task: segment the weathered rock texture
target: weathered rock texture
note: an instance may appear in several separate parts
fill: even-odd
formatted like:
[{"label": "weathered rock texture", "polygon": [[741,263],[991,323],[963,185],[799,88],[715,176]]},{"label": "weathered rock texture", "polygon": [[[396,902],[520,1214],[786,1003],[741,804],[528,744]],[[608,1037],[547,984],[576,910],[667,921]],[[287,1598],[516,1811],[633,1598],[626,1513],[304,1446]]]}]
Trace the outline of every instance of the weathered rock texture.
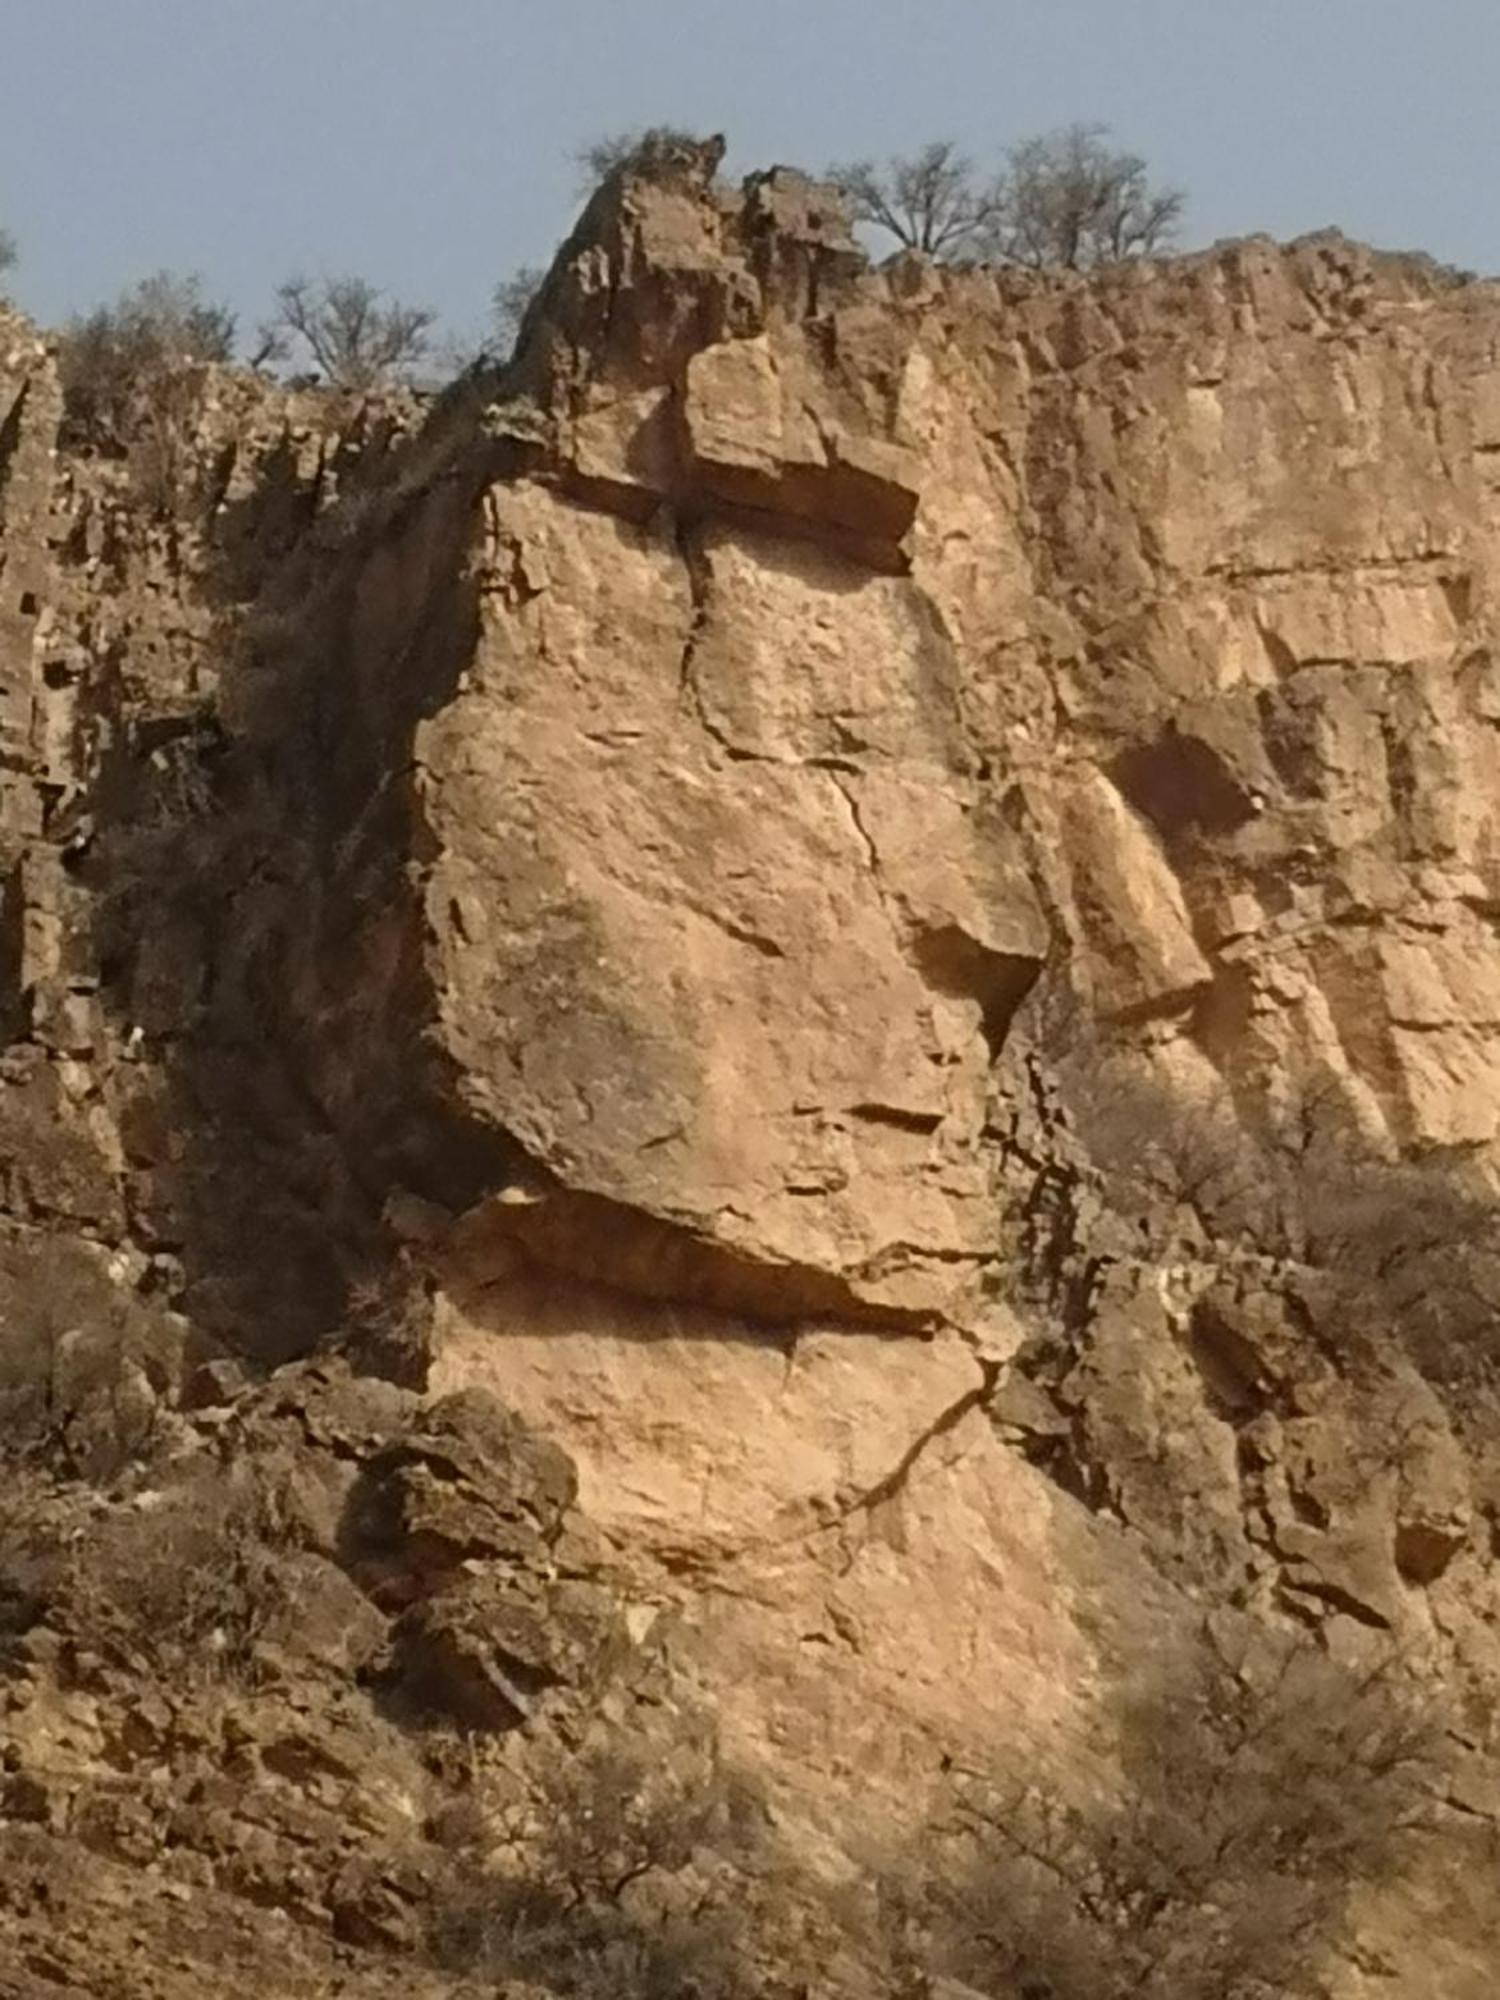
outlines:
[{"label": "weathered rock texture", "polygon": [[[1282,1800],[1337,1791],[1376,1831],[1316,1910],[1261,1914],[1293,1954],[1272,1966],[1230,1924],[1241,1882],[1169,1893],[1223,1920],[1197,1987],[1127,1895],[1116,1913],[1160,1991],[1487,1996],[1500,1950],[1491,1905],[1500,1261],[1487,1247],[1500,1109],[1499,299],[1331,237],[1073,277],[865,265],[827,193],[778,171],[726,198],[692,158],[601,192],[558,260],[515,361],[414,415],[211,379],[173,505],[148,512],[124,465],[58,455],[55,368],[29,328],[0,326],[0,1019],[9,1038],[0,1090],[0,1402],[18,1451],[53,1468],[26,1548],[74,1506],[84,1547],[221,1487],[274,1581],[228,1678],[153,1687],[147,1651],[91,1640],[87,1570],[6,1610],[12,1880],[0,1910],[20,1992],[186,1992],[235,1914],[247,1991],[459,1991],[497,1962],[443,1944],[459,1805],[465,1870],[526,1852],[505,1799],[550,1799],[591,1733],[737,1809],[631,1877],[642,1926],[716,1882],[760,1927],[728,1948],[750,1990],[907,1991],[948,1970],[989,1991],[1115,1992],[1104,1984],[1022,1988],[1026,1967],[888,1914],[987,1854],[973,1783],[1085,1817],[1175,1785],[1169,1748],[1143,1778],[1138,1691],[1179,1703],[1163,1741],[1198,1742],[1182,1661],[1282,1648],[1346,1681],[1269,1780]],[[1419,1782],[1399,1815],[1338,1731],[1375,1686],[1426,1719]],[[1215,1779],[1257,1827],[1256,1776],[1234,1754]],[[263,1519],[263,1461],[299,1503]],[[50,1876],[68,1850],[98,1857],[85,1882]],[[222,1651],[228,1612],[190,1628]]]}]

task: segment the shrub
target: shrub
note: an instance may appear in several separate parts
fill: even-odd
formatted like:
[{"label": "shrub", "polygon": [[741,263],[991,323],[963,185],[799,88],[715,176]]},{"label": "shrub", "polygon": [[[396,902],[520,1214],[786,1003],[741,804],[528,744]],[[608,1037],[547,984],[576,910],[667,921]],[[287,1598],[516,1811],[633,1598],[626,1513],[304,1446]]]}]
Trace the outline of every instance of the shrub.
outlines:
[{"label": "shrub", "polygon": [[1460,1165],[1445,1162],[1371,1160],[1326,1147],[1308,1156],[1299,1183],[1299,1213],[1307,1259],[1337,1280],[1350,1304],[1349,1319],[1397,1342],[1423,1375],[1441,1389],[1493,1389],[1500,1380],[1500,1209],[1491,1190],[1465,1179]]},{"label": "shrub", "polygon": [[1190,1217],[1205,1249],[1251,1244],[1259,1254],[1288,1260],[1319,1280],[1341,1323],[1401,1349],[1425,1377],[1441,1388],[1500,1386],[1500,1202],[1470,1162],[1443,1155],[1417,1159],[1377,1155],[1350,1123],[1335,1090],[1312,1090],[1280,1128],[1235,1103],[1226,1088],[1215,1097],[1191,1099],[1130,1059],[1092,1044],[1069,1062],[1063,1082],[1074,1131],[1110,1209],[1134,1225],[1141,1254],[1166,1254],[1174,1218]]},{"label": "shrub", "polygon": [[60,362],[64,402],[63,443],[122,454],[128,459],[136,498],[155,512],[172,513],[186,488],[193,429],[200,410],[207,368],[232,358],[236,321],[227,307],[204,297],[200,279],[161,272],[136,284],[116,301],[70,323],[61,339]]},{"label": "shrub", "polygon": [[1188,1212],[1206,1236],[1223,1242],[1250,1236],[1262,1250],[1284,1250],[1288,1244],[1288,1206],[1295,1207],[1294,1161],[1248,1121],[1226,1088],[1195,1096],[1157,1076],[1133,1054],[1086,1041],[1066,1063],[1063,1080],[1074,1127],[1112,1209],[1130,1218],[1151,1217],[1165,1230],[1175,1209]]},{"label": "shrub", "polygon": [[559,1994],[587,2000],[728,2000],[747,1993],[741,1926],[732,1910],[695,1899],[690,1910],[631,1896],[637,1885],[683,1876],[722,1808],[711,1786],[687,1785],[641,1754],[614,1747],[582,1750],[553,1768],[531,1812],[513,1828],[514,1844],[528,1856],[525,1876],[517,1880],[476,1871],[438,1913],[433,1938],[435,1956],[446,1967],[488,1980],[537,1980]]},{"label": "shrub", "polygon": [[1307,1639],[1272,1644],[1259,1659],[1229,1660],[1207,1643],[1128,1703],[1122,1718],[1123,1785],[1088,1805],[981,1780],[968,1784],[961,1812],[970,1861],[955,1879],[932,1886],[924,1926],[933,1959],[987,1991],[1016,1992],[1042,2000],[1222,2000],[1299,1991],[1338,1942],[1350,1892],[1391,1870],[1402,1832],[1420,1819],[1446,1759],[1441,1728],[1417,1709],[1394,1657],[1360,1673],[1336,1664]]},{"label": "shrub", "polygon": [[162,1389],[175,1373],[180,1351],[175,1327],[117,1284],[84,1246],[38,1232],[6,1247],[0,1257],[0,1319],[6,1330],[0,1345],[0,1478],[10,1465],[25,1462],[47,1466],[73,1477],[108,1481],[151,1454],[157,1443]]},{"label": "shrub", "polygon": [[64,333],[60,354],[66,421],[74,440],[108,446],[123,445],[151,399],[161,393],[164,381],[213,363],[228,362],[233,352],[236,319],[226,306],[204,298],[200,278],[160,272],[125,291],[117,300],[71,322]]},{"label": "shrub", "polygon": [[36,1467],[4,1466],[5,1506],[0,1531],[0,1659],[34,1627],[49,1619],[104,1658],[181,1683],[245,1680],[254,1674],[257,1642],[272,1617],[285,1609],[272,1495],[215,1471],[194,1474],[136,1500],[107,1503],[85,1484],[51,1478]]},{"label": "shrub", "polygon": [[202,1474],[162,1491],[150,1508],[124,1507],[102,1521],[75,1553],[68,1589],[71,1626],[123,1658],[151,1660],[184,1678],[240,1679],[252,1673],[256,1640],[280,1601],[276,1556],[254,1493],[221,1477]]},{"label": "shrub", "polygon": [[706,138],[683,128],[663,124],[600,136],[577,149],[574,158],[580,170],[581,192],[586,195],[616,175],[628,172],[649,178],[668,179],[685,170],[696,175],[706,164],[709,177],[716,171],[725,146],[721,137]]}]

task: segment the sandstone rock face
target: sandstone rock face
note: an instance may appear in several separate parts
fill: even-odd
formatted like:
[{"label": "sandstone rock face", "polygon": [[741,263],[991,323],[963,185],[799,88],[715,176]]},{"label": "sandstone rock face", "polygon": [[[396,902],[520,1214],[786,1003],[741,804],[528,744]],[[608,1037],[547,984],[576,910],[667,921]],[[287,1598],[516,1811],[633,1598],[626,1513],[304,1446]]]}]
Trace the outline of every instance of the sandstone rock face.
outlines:
[{"label": "sandstone rock face", "polygon": [[[453,1799],[408,1768],[410,1727],[459,1731],[488,1783],[549,1786],[550,1758],[590,1724],[728,1774],[758,1800],[756,1855],[700,1840],[784,1918],[755,1975],[902,1992],[875,1883],[944,1878],[1039,1791],[1060,1827],[1199,1782],[1142,1736],[1141,1680],[1197,1743],[1179,1664],[1207,1648],[1242,1691],[1300,1684],[1254,1665],[1267,1644],[1346,1678],[1271,1789],[1307,1797],[1341,1764],[1351,1820],[1381,1818],[1369,1770],[1421,1765],[1422,1803],[1372,1849],[1332,1843],[1336,1903],[1282,1922],[1294,1957],[1245,1971],[1231,1882],[1166,1897],[1221,1913],[1217,1941],[1129,1938],[1157,1990],[1488,1995],[1499,1942],[1476,1882],[1495,1823],[1493,1572],[1500,1283],[1490,1194],[1500,1132],[1500,684],[1495,683],[1500,305],[1492,291],[1328,237],[1077,277],[865,265],[828,193],[778,170],[727,197],[695,158],[601,191],[559,259],[513,366],[460,385],[432,409],[332,412],[226,380],[202,415],[198,481],[171,524],[145,520],[113,468],[53,454],[58,395],[46,351],[19,323],[0,326],[0,830],[2,1411],[120,1506],[161,1461],[294,1420],[301,1551],[338,1615],[254,1635],[262,1678],[295,1655],[308,1709],[378,1733],[384,1876],[286,1875],[290,1820],[226,1832],[182,1836],[213,1893],[279,1901],[355,1954],[371,1994],[392,1951],[456,1993],[422,1921]],[[90,1680],[87,1730],[64,1662],[30,1636],[12,1710],[35,1843],[81,1815],[119,1678]],[[284,1385],[327,1342],[401,1385],[356,1419]],[[1338,1733],[1388,1683],[1445,1741],[1392,1759]],[[1037,1971],[962,1955],[924,1967],[1000,1994]],[[1219,1773],[1254,1829],[1259,1736]],[[95,1843],[121,1869],[142,1861],[141,1833]],[[298,1755],[254,1752],[296,1794]],[[1013,1807],[985,1818],[976,1773]]]}]

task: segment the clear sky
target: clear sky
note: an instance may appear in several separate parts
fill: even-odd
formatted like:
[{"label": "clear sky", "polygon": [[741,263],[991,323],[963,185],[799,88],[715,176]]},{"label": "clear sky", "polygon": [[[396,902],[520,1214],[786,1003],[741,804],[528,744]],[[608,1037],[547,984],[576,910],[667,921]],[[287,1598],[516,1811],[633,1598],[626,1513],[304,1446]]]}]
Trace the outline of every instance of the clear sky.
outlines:
[{"label": "clear sky", "polygon": [[290,271],[358,272],[416,302],[436,305],[455,334],[478,329],[493,280],[520,262],[543,262],[572,219],[576,187],[570,150],[585,137],[641,123],[673,122],[729,136],[731,170],[887,153],[947,135],[987,161],[1015,139],[1071,120],[1100,121],[1191,195],[1185,243],[1262,229],[1284,237],[1332,223],[1389,247],[1418,247],[1490,274],[1500,267],[1500,0],[750,0],[0,0],[0,221],[22,245],[11,291],[29,312],[53,322],[158,267],[197,271],[251,323]]}]

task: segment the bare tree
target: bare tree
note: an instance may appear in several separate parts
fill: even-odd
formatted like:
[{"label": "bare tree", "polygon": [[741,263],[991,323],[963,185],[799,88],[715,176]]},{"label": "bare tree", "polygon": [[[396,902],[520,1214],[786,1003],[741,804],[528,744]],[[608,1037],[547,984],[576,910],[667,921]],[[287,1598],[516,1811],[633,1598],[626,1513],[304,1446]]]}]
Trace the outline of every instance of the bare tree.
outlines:
[{"label": "bare tree", "polygon": [[980,246],[987,255],[1035,268],[1058,266],[1078,268],[1154,253],[1170,243],[1186,203],[1182,191],[1151,186],[1146,163],[1139,155],[1110,149],[1105,127],[1078,124],[1024,141],[1011,149]]},{"label": "bare tree", "polygon": [[546,273],[539,266],[521,265],[498,283],[492,296],[491,321],[498,346],[508,354],[515,346],[524,320],[546,277]]},{"label": "bare tree", "polygon": [[0,274],[14,267],[18,256],[17,246],[13,235],[8,231],[0,229]]},{"label": "bare tree", "polygon": [[261,358],[279,357],[300,347],[333,387],[364,392],[405,375],[425,356],[436,315],[430,309],[384,300],[384,295],[366,280],[352,276],[314,281],[298,275],[279,287],[274,317],[261,332]]},{"label": "bare tree", "polygon": [[854,220],[886,230],[904,247],[935,257],[951,257],[973,249],[977,238],[994,217],[998,190],[980,185],[972,163],[949,141],[935,141],[913,156],[892,158],[882,168],[867,160],[831,167],[827,177],[843,192]]},{"label": "bare tree", "polygon": [[855,221],[881,228],[903,246],[936,258],[983,257],[1036,267],[1059,265],[1076,268],[1156,251],[1170,241],[1185,204],[1181,191],[1152,187],[1143,158],[1108,148],[1105,127],[1077,125],[1024,141],[1010,150],[1003,174],[987,183],[951,141],[935,141],[913,155],[892,158],[882,167],[865,160],[831,168],[828,176],[844,193]]}]

